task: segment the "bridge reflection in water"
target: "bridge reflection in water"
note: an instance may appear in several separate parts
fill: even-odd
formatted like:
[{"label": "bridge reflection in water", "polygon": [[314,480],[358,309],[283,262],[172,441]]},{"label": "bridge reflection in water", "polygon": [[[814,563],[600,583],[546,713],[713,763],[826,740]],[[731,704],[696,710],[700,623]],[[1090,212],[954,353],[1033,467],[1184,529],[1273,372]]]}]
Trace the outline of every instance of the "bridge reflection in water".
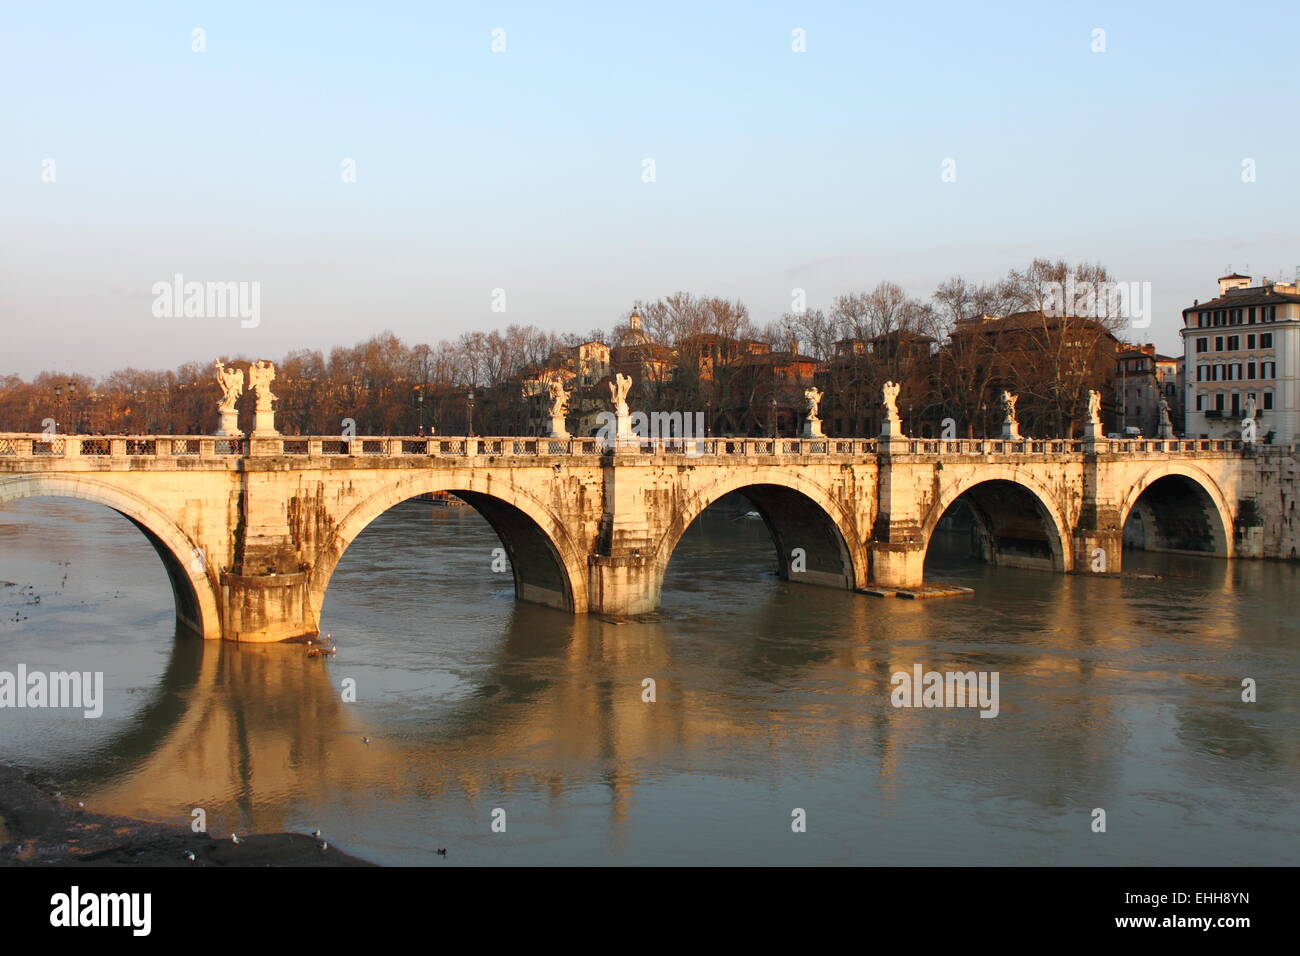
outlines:
[{"label": "bridge reflection in water", "polygon": [[[214,832],[322,828],[344,849],[385,862],[433,862],[435,846],[451,846],[450,862],[1280,862],[1295,844],[1277,813],[1296,790],[1295,693],[1244,710],[1235,700],[1241,672],[1294,683],[1297,629],[1280,603],[1298,584],[1294,566],[1162,556],[1162,581],[1068,577],[972,563],[936,543],[929,557],[931,574],[978,586],[974,599],[920,602],[878,601],[848,592],[795,587],[777,578],[767,529],[725,501],[702,515],[684,537],[667,575],[660,616],[625,624],[514,602],[510,574],[492,572],[494,533],[473,511],[400,504],[362,533],[339,566],[321,622],[341,643],[338,659],[311,660],[300,645],[240,645],[165,637],[169,600],[155,561],[132,530],[105,510],[79,503],[26,501],[0,510],[7,557],[1,577],[50,586],[40,609],[6,589],[1,641],[68,667],[120,643],[131,661],[166,660],[119,682],[103,722],[71,720],[79,739],[45,759],[39,726],[7,739],[0,756],[32,765],[97,810],[180,820],[201,805]],[[895,710],[888,702],[890,674],[917,664],[1001,673],[1002,715],[983,721],[972,712]],[[1093,839],[1086,816],[1097,805],[1142,825],[1119,841]],[[82,544],[61,556],[48,534],[67,523],[72,508]],[[101,585],[106,580],[147,612],[123,613]],[[809,810],[809,834],[790,834],[791,808]],[[507,809],[506,835],[487,827],[494,807]],[[340,681],[357,681],[358,703],[343,703]],[[657,701],[641,700],[646,677],[656,680]]]}]

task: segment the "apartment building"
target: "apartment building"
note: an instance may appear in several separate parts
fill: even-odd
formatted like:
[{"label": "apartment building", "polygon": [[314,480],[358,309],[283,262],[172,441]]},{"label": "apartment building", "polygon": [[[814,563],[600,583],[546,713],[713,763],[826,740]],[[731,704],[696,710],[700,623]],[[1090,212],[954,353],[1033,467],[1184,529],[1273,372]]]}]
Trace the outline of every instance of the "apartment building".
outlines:
[{"label": "apartment building", "polygon": [[1284,444],[1295,442],[1300,431],[1300,284],[1276,282],[1265,279],[1257,286],[1251,285],[1251,277],[1235,273],[1218,278],[1219,296],[1205,303],[1197,302],[1183,310],[1183,320],[1186,434],[1190,437],[1239,438],[1249,399],[1254,398],[1257,437],[1260,441]]}]

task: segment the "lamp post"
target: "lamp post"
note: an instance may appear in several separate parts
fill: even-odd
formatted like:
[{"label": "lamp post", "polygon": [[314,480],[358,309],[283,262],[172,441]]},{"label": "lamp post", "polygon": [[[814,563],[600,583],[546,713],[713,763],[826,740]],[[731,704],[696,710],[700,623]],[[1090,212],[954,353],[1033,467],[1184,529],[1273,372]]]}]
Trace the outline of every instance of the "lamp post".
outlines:
[{"label": "lamp post", "polygon": [[711,399],[706,402],[706,423],[705,436],[706,438],[711,437],[712,419],[712,403]]},{"label": "lamp post", "polygon": [[473,413],[475,405],[475,396],[472,388],[467,395],[467,437],[472,437],[474,433],[473,430]]},{"label": "lamp post", "polygon": [[774,440],[777,436],[777,425],[776,416],[777,402],[774,394],[770,399],[770,420],[771,436]]},{"label": "lamp post", "polygon": [[425,434],[424,421],[424,396],[422,386],[415,386],[417,406],[418,408],[418,424],[419,434],[422,438]]}]

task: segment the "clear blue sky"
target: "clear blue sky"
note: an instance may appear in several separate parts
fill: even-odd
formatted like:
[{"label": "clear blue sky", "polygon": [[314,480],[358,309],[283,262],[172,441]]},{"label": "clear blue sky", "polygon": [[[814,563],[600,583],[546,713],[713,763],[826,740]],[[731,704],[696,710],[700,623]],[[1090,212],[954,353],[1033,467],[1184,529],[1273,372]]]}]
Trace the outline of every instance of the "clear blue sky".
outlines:
[{"label": "clear blue sky", "polygon": [[[916,4],[764,3],[531,4],[134,2],[6,4],[0,38],[0,263],[1,373],[58,368],[99,374],[128,365],[158,369],[227,352],[275,358],[291,348],[351,344],[387,327],[409,341],[431,341],[514,321],[578,333],[612,325],[633,300],[683,290],[743,299],[759,323],[789,309],[792,288],[805,288],[811,308],[888,278],[925,297],[948,274],[988,280],[1037,256],[1104,262],[1118,279],[1152,282],[1157,317],[1147,337],[1173,350],[1180,308],[1211,295],[1223,267],[1288,278],[1300,264],[1297,73],[1288,46],[1297,18],[1294,4]],[[236,319],[155,319],[151,285],[178,272],[188,279],[260,281],[261,325],[244,330]],[[491,312],[493,288],[506,289],[506,314]],[[941,161],[956,159],[957,182],[941,182]],[[807,53],[791,52],[793,29],[806,30]],[[343,159],[357,160],[357,182],[341,181]],[[1257,181],[1242,183],[1242,159],[1256,160]],[[193,28],[206,30],[206,53],[191,51]],[[1092,53],[1094,27],[1105,29],[1106,53]],[[491,52],[493,29],[505,30],[506,52]],[[656,183],[642,182],[643,159],[655,160]],[[55,183],[41,182],[43,160],[55,160]]]}]

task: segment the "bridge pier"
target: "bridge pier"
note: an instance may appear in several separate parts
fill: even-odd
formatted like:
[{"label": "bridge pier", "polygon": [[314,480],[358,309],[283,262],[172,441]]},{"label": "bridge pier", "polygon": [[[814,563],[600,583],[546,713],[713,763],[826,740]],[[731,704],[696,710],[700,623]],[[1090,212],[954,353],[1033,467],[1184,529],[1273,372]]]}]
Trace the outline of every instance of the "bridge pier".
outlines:
[{"label": "bridge pier", "polygon": [[1102,531],[1080,528],[1075,531],[1073,537],[1073,567],[1075,572],[1083,574],[1096,574],[1117,573],[1122,570],[1122,533],[1117,531]]},{"label": "bridge pier", "polygon": [[870,548],[871,568],[871,583],[882,587],[906,589],[920,588],[923,584],[923,570],[926,550],[923,544],[919,546],[914,542],[885,542],[875,542]]},{"label": "bridge pier", "polygon": [[889,588],[920,588],[924,582],[924,564],[928,542],[922,523],[920,490],[932,482],[932,465],[916,463],[912,456],[903,454],[908,444],[895,438],[881,438],[877,475],[877,508],[870,543],[870,583]]},{"label": "bridge pier", "polygon": [[595,554],[589,558],[589,612],[616,616],[629,616],[653,612],[659,607],[663,574],[653,557],[633,554],[615,555]]},{"label": "bridge pier", "polygon": [[1073,568],[1075,572],[1085,574],[1116,574],[1122,570],[1123,550],[1123,524],[1119,502],[1120,492],[1116,485],[1114,469],[1105,467],[1098,453],[1096,441],[1090,441],[1085,444],[1082,475],[1083,483],[1079,514],[1073,533]]},{"label": "bridge pier", "polygon": [[311,608],[307,572],[282,574],[245,575],[229,573],[221,574],[222,620],[222,638],[235,642],[270,643],[317,635],[319,630],[316,612]]}]

